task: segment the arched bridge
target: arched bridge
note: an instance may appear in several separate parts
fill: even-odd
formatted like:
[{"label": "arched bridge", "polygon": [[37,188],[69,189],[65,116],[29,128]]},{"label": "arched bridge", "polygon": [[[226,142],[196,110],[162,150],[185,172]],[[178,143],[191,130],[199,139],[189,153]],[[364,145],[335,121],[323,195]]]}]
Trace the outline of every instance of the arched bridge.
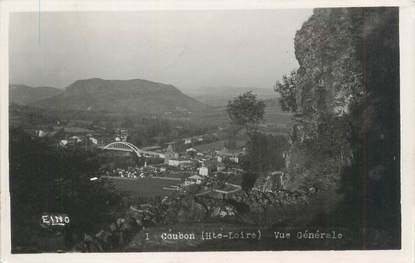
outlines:
[{"label": "arched bridge", "polygon": [[139,157],[146,156],[146,157],[150,156],[157,157],[164,159],[165,155],[161,153],[149,151],[145,151],[139,148],[133,144],[128,142],[112,142],[101,148],[105,150],[125,151],[129,152],[133,152]]}]

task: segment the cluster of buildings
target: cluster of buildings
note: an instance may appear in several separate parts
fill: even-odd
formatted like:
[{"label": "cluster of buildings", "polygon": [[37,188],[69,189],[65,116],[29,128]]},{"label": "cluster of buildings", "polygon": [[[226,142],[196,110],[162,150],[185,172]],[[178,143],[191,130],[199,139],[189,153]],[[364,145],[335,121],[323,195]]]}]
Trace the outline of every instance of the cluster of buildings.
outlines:
[{"label": "cluster of buildings", "polygon": [[[221,197],[228,196],[241,190],[240,186],[243,172],[244,172],[240,166],[241,160],[246,153],[244,146],[237,149],[230,149],[225,146],[224,141],[218,141],[207,144],[204,144],[188,148],[182,154],[167,151],[165,155],[166,156],[165,163],[167,171],[173,169],[187,175],[182,186],[186,187],[196,185],[204,186],[197,195],[203,195],[207,194],[211,196]],[[286,175],[281,171],[270,171],[265,176],[258,179],[254,188],[262,192],[272,192],[279,189],[284,189],[287,182]],[[216,186],[213,188],[205,186],[213,182],[217,181],[220,176],[223,181],[220,187]],[[170,151],[173,149],[170,147]]]},{"label": "cluster of buildings", "polygon": [[66,127],[56,125],[58,126],[42,126],[31,128],[24,129],[26,133],[33,137],[41,139],[59,147],[84,146],[92,147],[100,143],[99,138],[97,132],[86,128],[74,127]]},{"label": "cluster of buildings", "polygon": [[180,153],[174,151],[174,147],[169,146],[165,154],[165,163],[172,167],[176,167],[180,169],[189,170],[189,168],[195,171],[198,176],[213,176],[220,172],[225,172],[232,167],[237,167],[241,158],[245,153],[245,148],[233,150],[226,148],[224,141],[216,141],[214,142],[200,145],[188,148],[184,151]]},{"label": "cluster of buildings", "polygon": [[[245,148],[242,147],[236,150],[231,150],[225,147],[225,141],[221,140],[212,141],[204,144],[194,144],[194,140],[198,140],[203,137],[196,136],[191,138],[181,139],[184,142],[172,142],[168,143],[166,148],[156,146],[140,148],[146,152],[152,152],[164,157],[162,162],[151,163],[150,159],[145,162],[143,166],[139,167],[124,169],[118,169],[108,175],[140,179],[141,178],[162,177],[167,178],[180,178],[177,189],[184,190],[197,187],[201,189],[199,194],[213,194],[221,196],[236,192],[241,190],[240,186],[242,170],[239,168],[240,160],[245,153]],[[188,140],[192,140],[192,144],[188,144],[189,148],[183,147]],[[222,185],[212,183],[222,179]],[[177,144],[182,143],[182,145]]]},{"label": "cluster of buildings", "polygon": [[52,145],[56,145],[61,148],[76,147],[82,147],[86,149],[94,149],[107,143],[115,141],[127,141],[128,135],[128,129],[117,129],[110,134],[102,129],[103,128],[96,127],[96,129],[84,128],[86,127],[70,126],[78,123],[73,123],[65,125],[61,125],[58,123],[55,125],[47,125],[24,129],[26,133],[34,137],[48,141]]},{"label": "cluster of buildings", "polygon": [[[135,179],[156,177],[175,178],[180,178],[180,188],[184,189],[197,186],[201,189],[198,195],[214,195],[223,196],[240,191],[241,176],[243,171],[240,167],[241,159],[246,153],[246,149],[241,145],[234,150],[227,147],[225,140],[221,140],[222,136],[214,133],[183,138],[179,138],[174,141],[167,143],[167,147],[155,146],[140,148],[145,152],[156,153],[164,160],[154,163],[149,159],[140,166],[106,170],[103,175],[114,177],[121,177]],[[38,128],[30,131],[33,136],[49,139],[61,148],[76,147],[85,147],[85,149],[94,149],[112,142],[128,142],[128,129],[115,129],[110,135],[98,129],[93,130],[74,126],[56,127]],[[283,173],[274,173],[257,183],[256,189],[263,191],[271,191],[276,188],[282,187],[284,183]],[[212,182],[218,181],[220,177],[223,181],[221,185],[216,184],[212,188]]]}]

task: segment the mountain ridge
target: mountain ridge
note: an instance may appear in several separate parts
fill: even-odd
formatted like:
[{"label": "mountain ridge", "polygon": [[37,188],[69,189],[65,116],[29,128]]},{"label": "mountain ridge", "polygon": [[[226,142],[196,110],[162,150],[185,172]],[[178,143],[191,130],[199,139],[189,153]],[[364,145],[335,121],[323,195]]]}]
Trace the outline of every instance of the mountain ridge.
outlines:
[{"label": "mountain ridge", "polygon": [[31,106],[42,108],[57,110],[73,110],[96,111],[102,111],[120,113],[146,113],[157,114],[169,112],[191,112],[203,110],[208,106],[186,95],[174,86],[170,84],[161,83],[140,79],[118,80],[108,80],[97,78],[86,79],[78,80],[67,86],[61,94],[32,103]]},{"label": "mountain ridge", "polygon": [[63,92],[63,90],[57,88],[45,86],[35,87],[30,86],[21,84],[9,84],[9,96],[10,104],[15,103],[21,105],[27,105],[37,101],[51,97],[59,94]]}]

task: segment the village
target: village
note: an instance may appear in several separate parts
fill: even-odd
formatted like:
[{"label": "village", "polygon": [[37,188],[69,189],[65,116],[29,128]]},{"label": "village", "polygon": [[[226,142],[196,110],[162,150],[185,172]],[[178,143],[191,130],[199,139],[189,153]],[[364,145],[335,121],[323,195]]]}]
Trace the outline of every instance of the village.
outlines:
[{"label": "village", "polygon": [[[102,127],[92,126],[88,123],[72,121],[66,125],[40,126],[25,131],[38,139],[47,141],[50,147],[55,147],[60,150],[65,151],[76,149],[99,155],[102,163],[101,167],[97,173],[90,176],[89,181],[104,180],[111,181],[119,191],[136,197],[170,196],[179,193],[190,193],[195,196],[204,196],[222,199],[234,196],[241,191],[241,178],[243,171],[241,160],[247,154],[243,139],[239,140],[233,148],[228,147],[226,131],[222,128],[203,134],[179,138],[157,145],[147,146],[139,148],[130,142],[129,130],[125,128],[115,128],[109,132]],[[284,174],[280,171],[272,171],[264,177],[258,179],[254,189],[264,192],[271,192],[276,189],[282,189],[284,185]]]}]

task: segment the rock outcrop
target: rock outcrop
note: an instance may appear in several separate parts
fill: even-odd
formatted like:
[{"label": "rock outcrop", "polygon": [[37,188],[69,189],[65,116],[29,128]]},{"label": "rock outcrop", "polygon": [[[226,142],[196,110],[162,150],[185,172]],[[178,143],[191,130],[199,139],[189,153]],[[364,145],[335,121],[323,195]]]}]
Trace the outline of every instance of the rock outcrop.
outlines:
[{"label": "rock outcrop", "polygon": [[[377,236],[381,225],[388,234],[383,234],[385,239],[380,243],[399,246],[400,204],[400,166],[399,162],[400,146],[399,83],[399,13],[397,8],[336,8],[332,9],[316,9],[311,17],[295,35],[295,53],[300,66],[296,73],[295,95],[296,99],[296,121],[291,136],[291,146],[287,160],[288,186],[292,189],[306,189],[313,187],[321,191],[332,192],[331,208],[336,209],[341,216],[332,220],[339,224],[356,224],[360,229],[377,228],[371,234]],[[369,240],[369,234],[362,232],[362,242]]]}]

